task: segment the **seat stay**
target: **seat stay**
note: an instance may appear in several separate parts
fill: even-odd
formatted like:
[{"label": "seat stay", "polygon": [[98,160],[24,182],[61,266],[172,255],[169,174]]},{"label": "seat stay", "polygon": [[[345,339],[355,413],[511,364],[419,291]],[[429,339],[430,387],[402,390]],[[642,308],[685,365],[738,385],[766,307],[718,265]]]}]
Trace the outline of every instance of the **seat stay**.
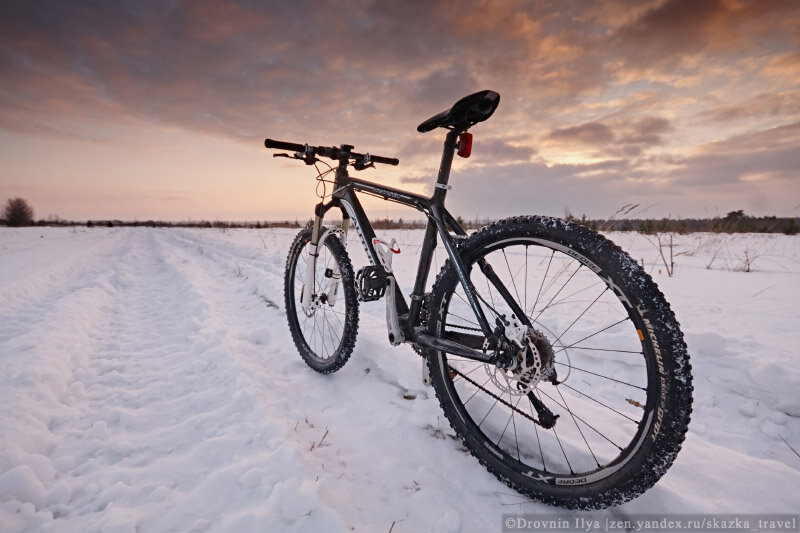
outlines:
[{"label": "seat stay", "polygon": [[477,261],[479,267],[482,272],[495,288],[514,314],[525,326],[532,327],[532,323],[526,313],[522,308],[506,286],[495,272],[493,268],[484,257]]}]

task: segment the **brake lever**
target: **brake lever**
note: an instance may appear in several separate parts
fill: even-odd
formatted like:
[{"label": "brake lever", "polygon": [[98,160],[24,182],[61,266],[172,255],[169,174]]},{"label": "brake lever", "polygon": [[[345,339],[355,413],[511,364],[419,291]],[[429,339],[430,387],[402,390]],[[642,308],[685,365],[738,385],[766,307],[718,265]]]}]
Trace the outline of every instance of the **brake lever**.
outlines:
[{"label": "brake lever", "polygon": [[292,155],[284,153],[279,153],[277,154],[273,154],[273,157],[282,157],[294,159],[303,161],[307,165],[312,165],[319,161],[312,153],[310,157],[306,157],[298,155],[298,153],[292,154]]},{"label": "brake lever", "polygon": [[368,168],[374,168],[374,164],[371,160],[370,155],[367,153],[363,155],[363,160],[356,160],[354,164],[353,163],[353,168],[357,171],[364,170]]},{"label": "brake lever", "polygon": [[361,164],[357,162],[353,164],[353,168],[357,171],[366,170],[364,169],[370,168],[374,168],[374,163],[370,162],[369,164]]}]

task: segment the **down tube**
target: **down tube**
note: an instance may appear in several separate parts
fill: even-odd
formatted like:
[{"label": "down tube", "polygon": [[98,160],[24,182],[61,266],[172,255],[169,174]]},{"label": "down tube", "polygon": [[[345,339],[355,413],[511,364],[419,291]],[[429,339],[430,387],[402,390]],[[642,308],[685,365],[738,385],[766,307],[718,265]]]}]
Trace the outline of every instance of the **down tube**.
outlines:
[{"label": "down tube", "polygon": [[353,221],[356,231],[361,241],[367,255],[372,264],[382,269],[383,267],[372,244],[372,240],[376,237],[375,233],[358,199],[350,189],[345,189],[339,200],[343,208]]}]

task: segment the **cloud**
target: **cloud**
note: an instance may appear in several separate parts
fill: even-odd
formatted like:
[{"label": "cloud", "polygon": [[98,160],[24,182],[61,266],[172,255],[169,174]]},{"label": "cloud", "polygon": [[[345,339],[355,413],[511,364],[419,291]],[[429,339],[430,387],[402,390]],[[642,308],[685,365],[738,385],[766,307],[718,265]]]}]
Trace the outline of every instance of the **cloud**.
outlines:
[{"label": "cloud", "polygon": [[591,122],[575,126],[556,129],[549,133],[549,138],[559,141],[564,141],[567,143],[574,143],[592,146],[605,146],[610,144],[614,141],[616,137],[613,131],[608,125],[598,122]]},{"label": "cloud", "polygon": [[765,74],[774,78],[785,80],[795,83],[800,82],[800,51],[797,51],[797,43],[795,43],[795,50],[777,55],[768,61],[764,69]]},{"label": "cloud", "polygon": [[613,119],[606,121],[595,121],[564,128],[556,128],[547,134],[547,140],[551,142],[558,148],[567,150],[586,147],[596,150],[594,157],[638,156],[649,148],[663,144],[665,140],[664,135],[674,130],[668,120],[661,117],[647,116],[635,119]]},{"label": "cloud", "polygon": [[704,111],[699,114],[700,118],[714,122],[726,122],[744,118],[764,116],[789,118],[796,117],[800,114],[800,91],[795,90],[775,94],[761,93],[738,104],[728,105],[721,105]]},{"label": "cloud", "polygon": [[772,42],[779,36],[796,42],[797,9],[790,0],[758,0],[735,2],[723,0],[710,0],[699,2],[692,0],[668,0],[654,6],[635,19],[617,29],[611,41],[616,53],[623,58],[627,65],[639,69],[684,67],[691,59],[702,56],[706,59],[724,57],[729,58],[732,53],[741,55],[749,46],[751,54],[757,55],[759,48],[773,46]]},{"label": "cloud", "polygon": [[673,159],[673,169],[668,172],[667,177],[679,186],[689,186],[696,190],[708,188],[736,188],[748,183],[759,182],[765,185],[779,185],[785,182],[792,185],[795,192],[794,197],[800,196],[800,152],[797,148],[800,144],[800,121],[791,124],[736,136],[726,140],[699,146],[689,156]]},{"label": "cloud", "polygon": [[480,136],[476,136],[473,142],[473,149],[472,151],[475,162],[489,164],[505,164],[530,161],[532,157],[536,154],[536,150],[530,146],[520,145],[514,144],[514,140],[500,139],[484,139]]}]

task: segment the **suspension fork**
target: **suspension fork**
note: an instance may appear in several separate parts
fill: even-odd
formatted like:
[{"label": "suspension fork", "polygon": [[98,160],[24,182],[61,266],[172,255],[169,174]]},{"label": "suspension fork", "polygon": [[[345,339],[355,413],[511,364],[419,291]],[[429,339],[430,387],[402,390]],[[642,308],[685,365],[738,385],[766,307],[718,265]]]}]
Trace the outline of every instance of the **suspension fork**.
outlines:
[{"label": "suspension fork", "polygon": [[[328,290],[327,297],[328,305],[332,306],[337,302],[339,288],[341,281],[341,271],[338,262],[334,262],[332,270],[332,280]],[[341,223],[341,227],[337,230],[324,230],[321,239],[322,243],[328,237],[327,233],[334,231],[337,232],[342,245],[346,247],[348,230],[349,230],[349,219],[343,210],[343,218]]]},{"label": "suspension fork", "polygon": [[312,301],[312,296],[315,286],[315,281],[316,262],[319,255],[318,250],[321,235],[323,215],[320,211],[321,204],[318,204],[315,210],[315,217],[313,223],[311,240],[308,245],[308,260],[304,280],[301,301],[301,306],[305,314],[309,315],[313,312]]},{"label": "suspension fork", "polygon": [[[315,215],[312,228],[312,235],[308,247],[308,258],[301,300],[301,306],[306,314],[310,315],[318,304],[314,299],[314,291],[316,284],[316,266],[319,255],[319,247],[324,245],[325,239],[330,238],[332,233],[337,233],[343,245],[346,245],[347,234],[349,227],[349,217],[343,209],[341,228],[332,230],[322,226],[324,215],[335,204],[332,202],[328,204],[320,203],[315,207]],[[327,302],[332,306],[336,301],[341,277],[341,273],[338,263],[334,262],[332,270],[331,283],[327,292]]]}]

